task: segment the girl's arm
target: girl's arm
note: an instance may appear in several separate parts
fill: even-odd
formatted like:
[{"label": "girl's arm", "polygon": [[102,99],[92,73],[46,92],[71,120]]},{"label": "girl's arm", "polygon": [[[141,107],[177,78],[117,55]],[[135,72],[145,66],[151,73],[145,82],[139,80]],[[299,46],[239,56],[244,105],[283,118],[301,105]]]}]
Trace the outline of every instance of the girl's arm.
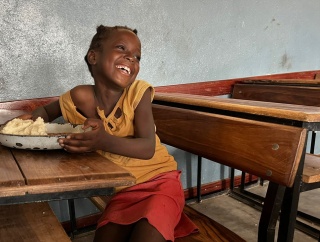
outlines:
[{"label": "girl's arm", "polygon": [[103,150],[112,153],[135,158],[142,159],[149,159],[153,157],[155,150],[155,129],[153,116],[152,112],[151,95],[150,89],[147,89],[142,98],[135,111],[134,128],[135,132],[133,137],[119,137],[108,134],[104,129],[102,121],[97,119],[87,119],[84,125],[84,129],[91,127],[92,131],[79,134],[72,134],[65,139],[60,139],[59,141],[63,148],[70,152],[83,152],[99,150]]},{"label": "girl's arm", "polygon": [[44,120],[44,122],[50,122],[59,117],[62,115],[59,103],[59,100],[57,100],[46,105],[38,108],[33,111],[33,112],[19,116],[19,118],[24,119],[31,119],[35,120],[39,117],[42,117]]}]

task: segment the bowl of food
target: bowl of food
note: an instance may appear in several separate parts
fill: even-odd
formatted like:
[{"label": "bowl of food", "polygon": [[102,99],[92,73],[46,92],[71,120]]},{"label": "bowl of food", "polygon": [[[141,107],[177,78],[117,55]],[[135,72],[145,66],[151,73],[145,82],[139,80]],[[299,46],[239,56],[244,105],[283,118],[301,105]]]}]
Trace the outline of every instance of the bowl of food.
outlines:
[{"label": "bowl of food", "polygon": [[63,148],[59,145],[58,140],[59,138],[63,138],[72,133],[79,133],[84,132],[81,125],[76,125],[68,123],[63,124],[55,123],[44,123],[43,119],[39,118],[35,121],[29,120],[22,120],[17,118],[10,121],[4,125],[0,125],[0,141],[1,145],[12,148],[20,149],[41,150],[46,150],[59,149]]}]

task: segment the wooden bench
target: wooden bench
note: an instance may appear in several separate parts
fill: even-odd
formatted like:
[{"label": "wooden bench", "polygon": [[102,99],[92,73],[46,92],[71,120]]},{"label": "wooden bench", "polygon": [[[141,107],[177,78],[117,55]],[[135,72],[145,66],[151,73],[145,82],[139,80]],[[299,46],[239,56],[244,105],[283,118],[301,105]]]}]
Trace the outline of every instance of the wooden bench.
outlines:
[{"label": "wooden bench", "polygon": [[58,220],[51,209],[48,203],[44,202],[39,203],[34,203],[11,205],[4,205],[0,206],[0,241],[21,242],[21,241],[28,242],[43,241],[50,242],[50,241],[54,242],[58,241],[63,242],[71,241]]},{"label": "wooden bench", "polygon": [[[185,237],[175,239],[176,242],[197,242],[202,241],[225,242],[239,242],[246,241],[233,232],[217,222],[201,213],[186,204],[184,208],[184,213],[196,224],[199,230],[199,233],[195,233]],[[97,206],[100,211],[103,211],[107,203],[108,198],[104,197],[93,197],[89,199]]]},{"label": "wooden bench", "polygon": [[[313,80],[305,79],[296,80],[288,79],[282,79],[276,80],[270,79],[272,80],[247,80],[242,83],[236,83],[233,88],[232,98],[268,102],[293,104],[320,107],[320,79]],[[302,192],[320,188],[320,156],[311,154],[309,153],[314,153],[316,140],[316,132],[312,131],[310,146],[310,151],[306,155],[304,164],[299,192]],[[296,227],[314,237],[319,238],[319,230],[309,225],[311,223],[319,225],[319,219],[309,214],[299,211],[297,213],[297,220]],[[240,184],[240,193],[244,193],[244,184]],[[247,197],[246,199],[252,199],[250,192],[246,191]],[[262,197],[260,201],[264,201]],[[243,177],[245,174],[243,171]]]}]

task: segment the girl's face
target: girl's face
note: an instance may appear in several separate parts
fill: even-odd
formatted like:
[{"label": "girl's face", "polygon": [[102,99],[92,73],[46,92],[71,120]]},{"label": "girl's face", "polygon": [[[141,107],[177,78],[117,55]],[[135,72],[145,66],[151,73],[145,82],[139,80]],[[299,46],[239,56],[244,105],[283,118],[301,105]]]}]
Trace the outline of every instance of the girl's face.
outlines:
[{"label": "girl's face", "polygon": [[113,31],[108,39],[105,40],[102,46],[102,52],[95,51],[96,59],[96,64],[92,66],[95,70],[94,75],[95,81],[109,82],[107,83],[113,85],[119,88],[125,88],[131,84],[135,80],[140,68],[141,48],[141,44],[139,39],[136,34],[129,30],[122,29],[118,29]]}]

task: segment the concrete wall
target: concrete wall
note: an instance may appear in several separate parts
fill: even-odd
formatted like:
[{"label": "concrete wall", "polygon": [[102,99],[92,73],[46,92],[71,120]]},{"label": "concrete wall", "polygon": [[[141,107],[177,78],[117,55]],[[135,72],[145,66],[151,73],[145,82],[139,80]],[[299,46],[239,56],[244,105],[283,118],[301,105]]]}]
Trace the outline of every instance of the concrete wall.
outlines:
[{"label": "concrete wall", "polygon": [[[90,0],[2,0],[0,4],[0,101],[52,96],[59,95],[76,85],[92,82],[83,59],[97,25],[126,25],[137,29],[142,43],[142,58],[139,78],[144,79],[156,86],[232,78],[320,69],[320,32],[318,26],[320,22],[320,0],[303,1],[299,0],[226,0],[222,1],[202,0],[185,0],[181,1],[163,0],[120,0],[116,1]],[[170,152],[174,155],[183,171],[182,181],[185,187],[195,186],[197,156],[169,147]],[[228,169],[210,161],[204,160],[202,182],[206,183],[226,177],[229,173]],[[57,213],[60,208],[62,220],[67,219],[64,207],[56,206]]]},{"label": "concrete wall", "polygon": [[0,101],[57,95],[79,84],[92,82],[83,59],[91,39],[98,24],[114,25],[119,24],[137,28],[143,45],[140,78],[144,79],[156,86],[249,76],[297,71],[320,69],[320,47],[319,43],[320,35],[318,24],[320,20],[320,0],[301,1],[297,0],[262,0],[258,1],[242,0],[231,1],[191,0],[178,1],[162,0],[149,1],[145,0],[118,1],[88,0],[53,0],[2,0],[0,4],[0,88]]}]

